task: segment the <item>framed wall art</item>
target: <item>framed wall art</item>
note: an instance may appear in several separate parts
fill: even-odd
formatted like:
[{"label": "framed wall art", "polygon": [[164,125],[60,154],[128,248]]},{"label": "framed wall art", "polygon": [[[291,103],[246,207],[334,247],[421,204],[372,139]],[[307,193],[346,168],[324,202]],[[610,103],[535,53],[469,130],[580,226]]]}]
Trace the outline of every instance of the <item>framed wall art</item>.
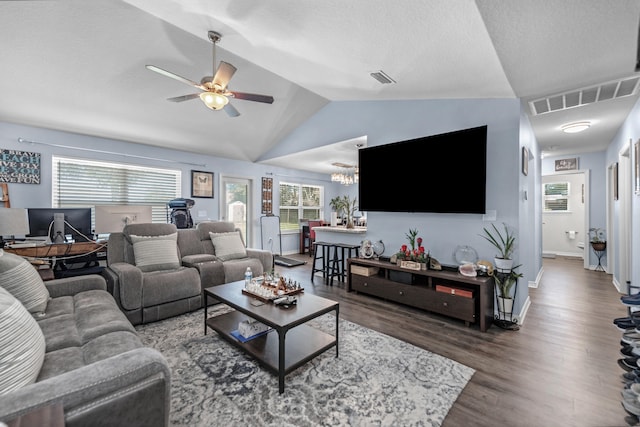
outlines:
[{"label": "framed wall art", "polygon": [[5,149],[0,149],[0,159],[1,163],[0,172],[0,182],[7,183],[40,184],[40,177],[41,157],[40,153]]},{"label": "framed wall art", "polygon": [[214,174],[215,173],[211,172],[192,170],[191,173],[191,197],[206,198],[213,198],[214,194],[213,187]]},{"label": "framed wall art", "polygon": [[615,162],[612,166],[612,178],[613,192],[613,196],[614,200],[618,200],[619,199],[618,186],[618,162]]},{"label": "framed wall art", "polygon": [[577,170],[578,168],[578,158],[569,158],[565,159],[560,159],[555,161],[555,171],[560,171]]},{"label": "framed wall art", "polygon": [[635,142],[634,147],[634,180],[635,194],[640,196],[640,140]]},{"label": "framed wall art", "polygon": [[529,151],[527,147],[522,147],[522,171],[523,175],[527,176],[528,174],[529,153]]}]

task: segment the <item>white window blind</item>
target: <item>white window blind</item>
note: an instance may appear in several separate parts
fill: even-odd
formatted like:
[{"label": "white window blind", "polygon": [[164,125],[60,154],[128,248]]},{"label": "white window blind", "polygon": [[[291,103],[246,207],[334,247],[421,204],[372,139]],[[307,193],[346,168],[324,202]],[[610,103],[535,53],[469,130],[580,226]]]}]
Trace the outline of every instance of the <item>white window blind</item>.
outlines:
[{"label": "white window blind", "polygon": [[300,231],[300,219],[319,219],[322,215],[323,196],[324,188],[320,186],[305,185],[292,183],[283,183],[279,185],[280,200],[279,209],[281,230],[286,231]]},{"label": "white window blind", "polygon": [[143,205],[152,206],[152,222],[166,223],[166,206],[167,202],[179,196],[181,191],[181,171],[177,170],[148,167],[110,162],[103,162],[53,156],[53,172],[52,207],[85,207],[99,205]]},{"label": "white window blind", "polygon": [[570,187],[568,182],[558,182],[554,183],[548,183],[544,185],[544,210],[548,212],[565,212],[569,210],[569,191]]}]

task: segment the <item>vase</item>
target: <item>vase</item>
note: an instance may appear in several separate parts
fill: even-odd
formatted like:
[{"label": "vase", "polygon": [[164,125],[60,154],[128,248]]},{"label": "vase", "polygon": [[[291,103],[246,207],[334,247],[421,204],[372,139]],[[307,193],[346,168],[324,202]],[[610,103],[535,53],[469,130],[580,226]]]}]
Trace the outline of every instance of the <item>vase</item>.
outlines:
[{"label": "vase", "polygon": [[354,227],[353,219],[350,215],[347,219],[346,229],[353,229]]},{"label": "vase", "polygon": [[497,258],[498,257],[494,258],[494,262],[496,267],[496,270],[499,272],[507,273],[511,271],[513,264],[513,260],[511,259]]},{"label": "vase", "polygon": [[515,301],[511,298],[504,298],[499,296],[497,297],[498,303],[498,309],[500,313],[508,314],[512,314],[513,310],[513,301]]}]

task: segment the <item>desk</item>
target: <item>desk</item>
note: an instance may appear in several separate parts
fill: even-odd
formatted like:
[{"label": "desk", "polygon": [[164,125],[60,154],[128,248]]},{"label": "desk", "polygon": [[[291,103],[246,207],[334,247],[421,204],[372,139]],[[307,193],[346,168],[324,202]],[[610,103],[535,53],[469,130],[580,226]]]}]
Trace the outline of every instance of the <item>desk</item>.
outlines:
[{"label": "desk", "polygon": [[[66,261],[70,264],[74,262],[81,263],[85,263],[85,268],[98,265],[98,260],[107,258],[102,252],[107,252],[107,242],[99,243],[92,241],[90,242],[82,242],[54,244],[30,247],[19,247],[17,248],[5,247],[4,251],[8,253],[12,253],[28,259],[46,259],[51,261],[54,265],[54,270],[59,271],[67,271]],[[61,277],[66,275],[60,274],[56,274]]]},{"label": "desk", "polygon": [[5,247],[3,251],[28,258],[52,258],[85,255],[92,253],[101,251],[102,249],[106,250],[107,243],[99,243],[91,241],[93,242],[84,242],[70,243],[54,244],[31,247],[21,247],[17,248]]}]

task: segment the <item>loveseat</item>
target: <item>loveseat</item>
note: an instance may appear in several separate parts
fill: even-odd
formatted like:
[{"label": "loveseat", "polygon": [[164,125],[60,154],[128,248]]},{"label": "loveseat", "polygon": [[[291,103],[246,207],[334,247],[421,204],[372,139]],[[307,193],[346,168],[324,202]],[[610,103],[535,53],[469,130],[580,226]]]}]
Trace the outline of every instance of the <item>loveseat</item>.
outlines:
[{"label": "loveseat", "polygon": [[108,241],[107,266],[103,272],[109,290],[113,295],[118,305],[133,324],[148,323],[198,309],[204,304],[203,292],[205,288],[243,279],[246,268],[250,267],[255,277],[273,268],[273,255],[270,251],[246,248],[241,234],[232,222],[221,221],[201,222],[193,229],[178,229],[172,224],[132,224],[125,226],[122,232],[111,233]]},{"label": "loveseat", "polygon": [[170,372],[167,362],[159,352],[143,345],[131,323],[126,318],[108,292],[104,278],[98,275],[81,276],[54,280],[43,283],[35,269],[24,258],[0,251],[0,420],[7,422],[42,407],[62,403],[66,426],[168,426],[170,407]]}]

